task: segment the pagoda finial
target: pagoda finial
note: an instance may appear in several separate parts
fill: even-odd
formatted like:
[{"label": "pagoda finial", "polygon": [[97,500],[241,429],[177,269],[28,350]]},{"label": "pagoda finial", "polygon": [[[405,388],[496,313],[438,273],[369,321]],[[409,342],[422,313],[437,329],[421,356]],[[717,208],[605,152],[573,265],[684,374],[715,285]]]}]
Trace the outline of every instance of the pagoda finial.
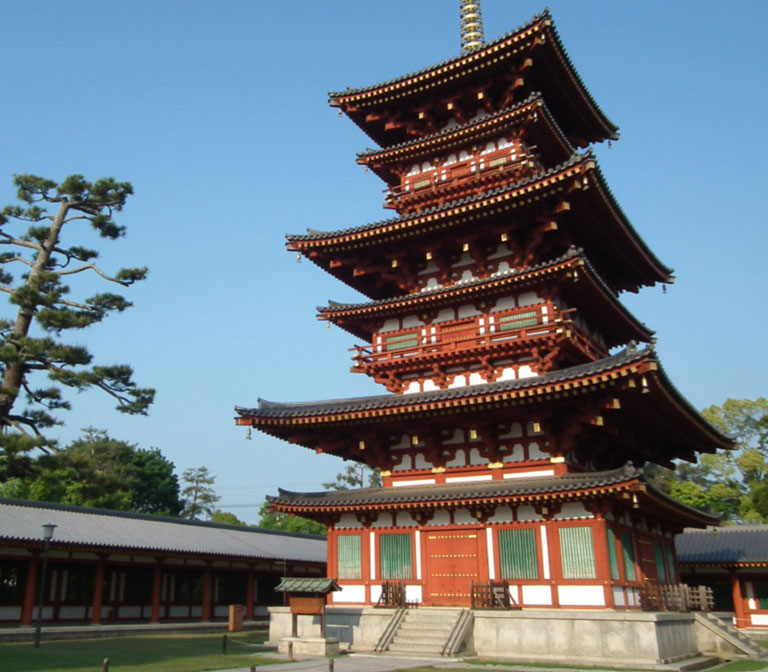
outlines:
[{"label": "pagoda finial", "polygon": [[461,50],[464,55],[479,48],[484,44],[484,37],[482,19],[480,4],[480,0],[460,0],[461,8],[460,30],[461,34]]}]

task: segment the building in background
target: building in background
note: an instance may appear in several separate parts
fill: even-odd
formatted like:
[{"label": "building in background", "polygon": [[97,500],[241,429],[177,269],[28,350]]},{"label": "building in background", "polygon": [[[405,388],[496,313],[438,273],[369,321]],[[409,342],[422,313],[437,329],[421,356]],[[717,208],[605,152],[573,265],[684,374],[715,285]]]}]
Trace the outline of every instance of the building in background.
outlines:
[{"label": "building in background", "polygon": [[266,616],[268,606],[282,604],[282,596],[274,591],[282,576],[325,576],[326,540],[322,537],[98,509],[0,498],[0,623],[30,625],[37,619],[37,585],[41,579],[42,525],[50,523],[56,525],[48,556],[48,569],[42,613],[44,623],[90,623],[151,622],[226,619],[230,604],[244,605],[247,620]]}]

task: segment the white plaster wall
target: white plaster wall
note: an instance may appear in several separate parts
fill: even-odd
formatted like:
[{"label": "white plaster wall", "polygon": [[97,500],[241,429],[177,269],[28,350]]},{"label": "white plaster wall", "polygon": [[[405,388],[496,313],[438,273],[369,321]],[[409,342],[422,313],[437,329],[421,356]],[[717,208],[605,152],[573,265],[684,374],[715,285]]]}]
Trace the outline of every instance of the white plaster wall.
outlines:
[{"label": "white plaster wall", "polygon": [[503,474],[504,479],[514,479],[535,477],[552,476],[555,474],[554,469],[541,469],[537,470],[513,472]]},{"label": "white plaster wall", "polygon": [[493,476],[490,474],[480,474],[478,475],[468,476],[446,477],[446,483],[459,483],[470,482],[489,481],[493,480]]},{"label": "white plaster wall", "polygon": [[562,585],[558,587],[558,599],[561,606],[605,606],[604,591],[602,586],[598,585],[588,585],[582,586],[572,585],[566,586]]},{"label": "white plaster wall", "polygon": [[552,605],[552,598],[551,587],[548,585],[523,585],[522,588],[523,603],[526,605]]},{"label": "white plaster wall", "polygon": [[471,516],[469,510],[465,509],[457,509],[454,513],[454,524],[460,525],[477,524],[477,520]]},{"label": "white plaster wall", "polygon": [[524,292],[518,296],[517,301],[519,307],[523,307],[542,302],[540,298],[535,292]]},{"label": "white plaster wall", "polygon": [[450,515],[448,511],[442,510],[438,510],[430,521],[426,522],[428,526],[441,526],[450,524]]},{"label": "white plaster wall", "polygon": [[528,454],[529,460],[544,459],[548,459],[549,455],[541,450],[538,442],[530,442],[528,445]]},{"label": "white plaster wall", "polygon": [[537,513],[532,506],[528,505],[521,506],[517,508],[517,519],[520,521],[537,521],[542,520],[542,516]]},{"label": "white plaster wall", "polygon": [[757,626],[768,626],[768,614],[751,614],[751,621],[752,625]]},{"label": "white plaster wall", "polygon": [[393,487],[405,487],[421,485],[432,485],[436,483],[435,479],[434,478],[430,479],[422,479],[404,480],[392,481]]},{"label": "white plaster wall", "polygon": [[353,513],[344,513],[340,518],[339,522],[334,526],[337,528],[358,528],[362,527],[361,523]]},{"label": "white plaster wall", "polygon": [[470,456],[469,463],[474,466],[486,464],[487,460],[480,455],[479,449],[473,447],[470,451]]},{"label": "white plaster wall", "polygon": [[365,585],[342,585],[340,591],[332,592],[332,601],[335,603],[365,603]]},{"label": "white plaster wall", "polygon": [[408,512],[401,511],[396,514],[396,527],[412,527],[416,526],[416,523],[412,517]]},{"label": "white plaster wall", "polygon": [[464,466],[466,463],[466,457],[464,449],[457,449],[455,459],[446,462],[446,467],[451,467]]},{"label": "white plaster wall", "polygon": [[585,508],[583,502],[567,502],[562,505],[561,511],[554,516],[557,519],[582,518],[594,518],[594,515],[588,512]]},{"label": "white plaster wall", "polygon": [[409,602],[422,603],[422,587],[419,585],[406,585],[405,590],[406,597],[406,601]]},{"label": "white plaster wall", "polygon": [[500,506],[496,508],[493,516],[489,518],[489,522],[494,523],[513,522],[512,508],[508,506]]}]

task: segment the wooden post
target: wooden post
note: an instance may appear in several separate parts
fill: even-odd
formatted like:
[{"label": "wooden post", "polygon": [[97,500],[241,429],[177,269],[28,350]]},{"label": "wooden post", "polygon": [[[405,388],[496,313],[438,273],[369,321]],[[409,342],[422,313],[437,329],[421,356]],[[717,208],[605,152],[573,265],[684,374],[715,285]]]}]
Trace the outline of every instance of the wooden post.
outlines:
[{"label": "wooden post", "polygon": [[160,607],[162,583],[162,568],[161,561],[158,560],[155,565],[154,570],[152,599],[151,622],[156,624],[160,619]]},{"label": "wooden post", "polygon": [[21,625],[31,626],[33,623],[33,613],[39,563],[39,555],[35,554],[28,559],[26,582],[25,588],[21,619]]},{"label": "wooden post", "polygon": [[101,623],[101,616],[103,597],[103,588],[105,568],[105,556],[99,556],[96,567],[94,579],[94,584],[92,608],[92,617],[91,622],[96,625]]}]

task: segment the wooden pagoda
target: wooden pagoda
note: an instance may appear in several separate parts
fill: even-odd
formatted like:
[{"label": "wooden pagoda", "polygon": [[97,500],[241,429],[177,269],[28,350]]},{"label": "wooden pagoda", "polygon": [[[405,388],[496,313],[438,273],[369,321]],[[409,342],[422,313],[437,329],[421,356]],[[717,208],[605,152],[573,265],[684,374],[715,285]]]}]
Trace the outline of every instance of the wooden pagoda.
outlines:
[{"label": "wooden pagoda", "polygon": [[588,146],[617,137],[617,130],[590,96],[566,53],[547,12],[522,27],[438,65],[377,85],[330,94],[330,101],[381,147],[357,158],[387,184],[386,205],[396,217],[350,229],[288,236],[287,246],[368,298],[363,303],[322,306],[318,315],[360,339],[352,371],[370,375],[389,391],[383,396],[302,403],[259,402],[258,408],[237,408],[237,423],[317,451],[364,463],[381,471],[383,487],[340,492],[300,493],[282,491],[270,500],[274,510],[316,519],[328,525],[328,576],[337,578],[341,590],[332,596],[333,604],[377,605],[400,593],[411,603],[467,606],[493,582],[506,584],[511,602],[522,607],[637,608],[644,585],[679,581],[672,536],[683,528],[715,523],[711,515],[680,505],[652,487],[642,473],[644,463],[667,465],[731,444],[699,416],[668,380],[652,348],[653,334],[617,301],[621,292],[673,281],[672,271],[652,254],[614,199]]}]

